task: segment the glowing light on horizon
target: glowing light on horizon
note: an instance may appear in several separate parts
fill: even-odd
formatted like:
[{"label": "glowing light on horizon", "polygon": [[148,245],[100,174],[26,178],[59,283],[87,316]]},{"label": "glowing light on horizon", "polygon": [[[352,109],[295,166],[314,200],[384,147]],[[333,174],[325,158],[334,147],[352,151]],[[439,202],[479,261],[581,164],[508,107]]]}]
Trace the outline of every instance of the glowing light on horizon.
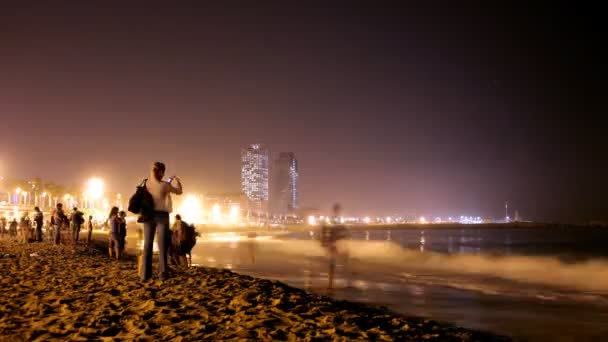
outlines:
[{"label": "glowing light on horizon", "polygon": [[99,178],[94,177],[94,178],[89,179],[87,183],[87,193],[93,200],[97,200],[101,198],[103,196],[104,190],[104,181]]},{"label": "glowing light on horizon", "polygon": [[316,225],[317,222],[315,217],[311,215],[312,216],[308,216],[307,220],[308,224],[312,226]]},{"label": "glowing light on horizon", "polygon": [[363,220],[365,224],[369,224],[371,221],[370,217],[365,217],[364,220]]},{"label": "glowing light on horizon", "polygon": [[420,217],[419,222],[422,223],[426,223],[427,222],[425,218],[426,217]]},{"label": "glowing light on horizon", "polygon": [[230,223],[233,224],[238,222],[240,217],[240,206],[236,204],[233,204],[230,209],[229,220]]},{"label": "glowing light on horizon", "polygon": [[184,199],[179,208],[178,207],[178,212],[186,222],[198,224],[203,222],[203,210],[201,202],[198,197],[192,194],[187,194]]},{"label": "glowing light on horizon", "polygon": [[221,216],[221,208],[219,204],[214,204],[212,208],[212,223],[218,224],[222,223]]}]

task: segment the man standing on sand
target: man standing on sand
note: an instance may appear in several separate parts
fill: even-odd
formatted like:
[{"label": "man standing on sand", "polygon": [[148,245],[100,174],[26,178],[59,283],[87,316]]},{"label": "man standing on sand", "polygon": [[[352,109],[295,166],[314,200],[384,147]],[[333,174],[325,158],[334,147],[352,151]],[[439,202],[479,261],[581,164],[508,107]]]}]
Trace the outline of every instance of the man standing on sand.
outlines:
[{"label": "man standing on sand", "polygon": [[92,238],[93,224],[92,219],[93,221],[93,216],[90,215],[87,223],[88,227],[87,244],[90,246],[92,242]]},{"label": "man standing on sand", "polygon": [[37,205],[34,209],[34,221],[36,226],[35,235],[35,240],[38,242],[42,242],[42,236],[43,218],[43,214]]},{"label": "man standing on sand", "polygon": [[84,223],[84,213],[78,210],[77,207],[74,207],[71,215],[72,227],[73,231],[72,232],[72,240],[75,245],[78,242],[79,238],[80,231],[83,223]]},{"label": "man standing on sand", "polygon": [[165,165],[160,162],[155,162],[151,170],[151,177],[145,182],[145,186],[152,198],[154,203],[154,212],[152,217],[146,218],[144,224],[144,245],[141,266],[141,279],[146,280],[151,277],[152,267],[152,263],[153,245],[155,233],[158,235],[159,259],[159,277],[162,281],[168,277],[167,270],[167,264],[168,250],[170,242],[169,225],[169,214],[172,210],[171,192],[180,196],[183,193],[181,181],[175,175],[167,180],[163,180],[165,173]]},{"label": "man standing on sand", "polygon": [[62,226],[68,223],[68,217],[64,214],[63,209],[62,203],[57,203],[56,208],[53,213],[51,219],[51,223],[54,227],[54,240],[55,245],[59,245],[61,241],[61,232]]}]

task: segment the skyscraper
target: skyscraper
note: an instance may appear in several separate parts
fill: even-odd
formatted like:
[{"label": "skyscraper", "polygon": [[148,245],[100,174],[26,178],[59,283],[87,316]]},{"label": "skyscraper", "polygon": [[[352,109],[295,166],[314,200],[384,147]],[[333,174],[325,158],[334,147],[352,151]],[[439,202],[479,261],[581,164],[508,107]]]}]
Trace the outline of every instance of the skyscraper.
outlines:
[{"label": "skyscraper", "polygon": [[273,214],[282,215],[291,214],[298,206],[298,191],[297,187],[298,181],[298,166],[294,153],[290,152],[282,152],[274,162],[272,173],[273,177],[272,188],[272,194],[271,198]]},{"label": "skyscraper", "polygon": [[254,144],[241,150],[241,179],[242,191],[246,196],[250,204],[250,209],[259,212],[264,210],[269,197],[269,188],[268,149],[259,144]]}]

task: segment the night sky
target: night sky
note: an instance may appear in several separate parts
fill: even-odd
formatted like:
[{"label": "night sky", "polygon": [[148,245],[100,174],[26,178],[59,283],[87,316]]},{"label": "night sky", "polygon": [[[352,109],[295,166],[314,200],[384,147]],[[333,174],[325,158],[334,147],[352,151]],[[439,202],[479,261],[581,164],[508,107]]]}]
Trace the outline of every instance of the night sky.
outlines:
[{"label": "night sky", "polygon": [[258,141],[267,145],[275,155],[283,151],[294,152],[300,163],[301,206],[328,209],[333,202],[339,201],[348,215],[398,214],[503,216],[505,199],[526,219],[573,221],[608,219],[608,155],[606,147],[606,61],[603,19],[598,8],[577,8],[551,3],[551,7],[451,7],[438,3],[423,9],[390,2],[378,7],[353,6],[353,1],[320,6],[273,2],[167,2],[163,6],[141,1],[128,6],[118,2],[46,2],[0,7],[0,173],[10,177],[39,177],[63,183],[83,184],[89,176],[102,176],[113,190],[128,193],[148,171],[149,165],[156,160],[166,161],[170,172],[182,176],[186,191],[235,192],[240,190],[239,148]]}]

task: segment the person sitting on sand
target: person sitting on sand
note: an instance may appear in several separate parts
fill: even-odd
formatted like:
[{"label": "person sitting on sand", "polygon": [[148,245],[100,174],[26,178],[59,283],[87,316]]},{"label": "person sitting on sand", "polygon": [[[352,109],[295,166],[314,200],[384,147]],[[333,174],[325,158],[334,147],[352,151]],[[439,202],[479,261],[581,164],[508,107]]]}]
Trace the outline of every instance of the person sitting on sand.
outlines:
[{"label": "person sitting on sand", "polygon": [[110,258],[116,257],[116,259],[120,259],[121,253],[119,246],[120,236],[120,220],[118,216],[119,208],[114,206],[111,209],[108,220],[108,223],[110,227],[109,242],[109,248],[108,250]]}]

